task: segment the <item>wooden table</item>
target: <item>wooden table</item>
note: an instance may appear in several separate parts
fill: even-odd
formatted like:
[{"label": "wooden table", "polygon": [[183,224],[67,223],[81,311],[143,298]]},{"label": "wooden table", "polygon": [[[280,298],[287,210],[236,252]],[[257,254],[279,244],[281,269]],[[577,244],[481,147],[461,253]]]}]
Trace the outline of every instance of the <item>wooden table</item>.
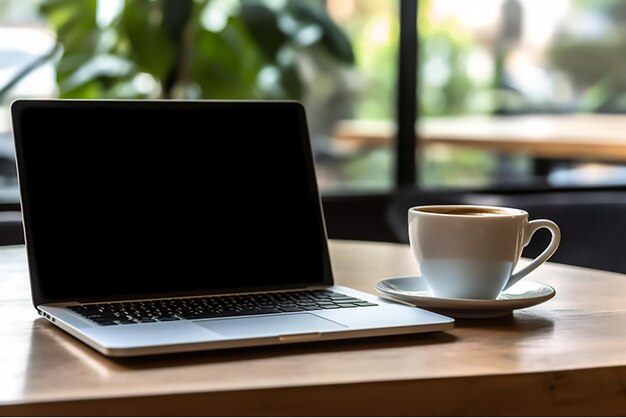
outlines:
[{"label": "wooden table", "polygon": [[[428,146],[436,144],[476,148],[495,152],[526,154],[536,158],[615,161],[626,161],[626,115],[577,114],[575,115],[552,115],[489,117],[461,117],[427,118],[421,120],[418,126],[419,138],[423,145]],[[335,128],[334,136],[343,146],[357,149],[390,147],[396,132],[393,123],[381,121],[356,121],[341,121]]]},{"label": "wooden table", "polygon": [[[23,247],[0,248],[0,416],[27,415],[219,415],[315,415],[387,416],[396,415],[569,415],[626,415],[626,279],[624,275],[547,263],[529,277],[552,285],[558,290],[555,299],[501,319],[457,321],[456,328],[448,332],[286,346],[241,349],[119,360],[106,358],[36,316],[30,305]],[[416,273],[410,250],[404,245],[334,241],[330,244],[337,281],[372,293],[375,282],[386,276]]]}]

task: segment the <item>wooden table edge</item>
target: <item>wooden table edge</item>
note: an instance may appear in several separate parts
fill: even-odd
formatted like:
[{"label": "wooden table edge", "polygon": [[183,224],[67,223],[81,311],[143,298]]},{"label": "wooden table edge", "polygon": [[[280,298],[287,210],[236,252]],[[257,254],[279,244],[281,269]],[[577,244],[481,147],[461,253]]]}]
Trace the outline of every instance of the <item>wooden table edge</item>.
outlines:
[{"label": "wooden table edge", "polygon": [[413,380],[355,383],[192,393],[169,394],[148,396],[72,400],[6,405],[0,405],[0,416],[261,416],[502,416],[521,415],[525,416],[546,415],[563,416],[610,416],[623,409],[626,396],[626,366],[616,367],[566,370],[519,374],[451,377]]}]

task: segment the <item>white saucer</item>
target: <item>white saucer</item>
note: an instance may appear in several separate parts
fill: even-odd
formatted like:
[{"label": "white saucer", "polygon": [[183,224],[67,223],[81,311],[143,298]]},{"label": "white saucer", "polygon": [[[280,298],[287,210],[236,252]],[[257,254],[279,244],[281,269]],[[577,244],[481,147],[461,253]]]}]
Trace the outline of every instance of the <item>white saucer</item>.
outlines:
[{"label": "white saucer", "polygon": [[419,276],[404,276],[385,279],[376,283],[376,289],[394,299],[410,303],[416,306],[456,318],[492,318],[510,315],[513,310],[530,307],[546,301],[555,296],[556,292],[552,286],[528,280],[522,280],[503,292],[494,300],[439,298],[431,294],[424,280]]}]

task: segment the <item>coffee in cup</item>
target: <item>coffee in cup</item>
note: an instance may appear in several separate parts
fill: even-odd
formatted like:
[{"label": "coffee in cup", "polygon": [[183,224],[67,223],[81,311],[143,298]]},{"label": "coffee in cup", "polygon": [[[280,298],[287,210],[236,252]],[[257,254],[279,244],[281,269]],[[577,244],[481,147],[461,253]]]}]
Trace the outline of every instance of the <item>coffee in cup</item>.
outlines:
[{"label": "coffee in cup", "polygon": [[[408,217],[409,238],[412,251],[417,262],[422,276],[432,293],[438,297],[472,299],[493,299],[541,265],[553,255],[560,242],[560,230],[553,221],[542,219],[529,221],[529,213],[520,209],[492,206],[464,205],[429,205],[409,208]],[[540,255],[518,271],[514,273],[523,249],[530,241],[534,233],[541,228],[547,228],[552,234],[550,243]]]}]

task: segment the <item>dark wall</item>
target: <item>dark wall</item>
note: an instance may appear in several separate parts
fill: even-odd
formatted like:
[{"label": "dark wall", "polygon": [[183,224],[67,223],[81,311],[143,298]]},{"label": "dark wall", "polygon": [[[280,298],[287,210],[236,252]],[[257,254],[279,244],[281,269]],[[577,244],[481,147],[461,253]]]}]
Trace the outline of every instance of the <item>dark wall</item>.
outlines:
[{"label": "dark wall", "polygon": [[[340,197],[327,197],[323,199],[329,238],[408,243],[407,228],[407,209],[412,206],[430,204],[473,204],[505,206],[527,209],[531,219],[545,218],[553,220],[560,226],[562,234],[561,245],[550,261],[617,272],[626,273],[626,215],[626,191],[623,187],[567,190],[562,189],[528,190],[469,191],[425,192],[410,188],[402,189],[387,195]],[[545,248],[549,240],[549,234],[545,231],[538,231],[537,235],[525,249],[523,256],[534,258]]]}]

